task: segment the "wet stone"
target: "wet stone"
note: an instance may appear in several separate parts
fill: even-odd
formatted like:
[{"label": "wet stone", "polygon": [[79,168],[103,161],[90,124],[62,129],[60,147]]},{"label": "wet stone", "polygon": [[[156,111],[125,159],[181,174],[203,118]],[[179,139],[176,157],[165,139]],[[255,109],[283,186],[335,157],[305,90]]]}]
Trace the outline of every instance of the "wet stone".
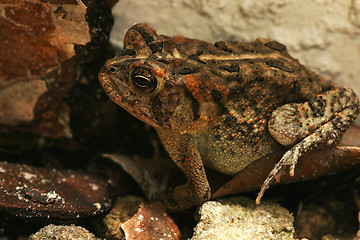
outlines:
[{"label": "wet stone", "polygon": [[111,205],[111,188],[106,179],[97,175],[67,170],[61,171],[54,169],[36,167],[20,164],[16,164],[4,162],[0,162],[0,212],[9,214],[14,216],[28,218],[46,218],[73,219],[97,215],[109,209]]}]

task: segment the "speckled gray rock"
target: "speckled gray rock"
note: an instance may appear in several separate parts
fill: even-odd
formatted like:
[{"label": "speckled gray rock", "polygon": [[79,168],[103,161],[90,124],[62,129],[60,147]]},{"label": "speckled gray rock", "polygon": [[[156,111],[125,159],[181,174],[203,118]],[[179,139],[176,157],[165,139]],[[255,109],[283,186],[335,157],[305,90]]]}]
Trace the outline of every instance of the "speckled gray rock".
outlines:
[{"label": "speckled gray rock", "polygon": [[265,201],[258,206],[255,205],[253,200],[240,197],[234,198],[236,197],[215,201],[210,201],[203,204],[198,213],[199,222],[195,228],[195,233],[191,240],[197,240],[204,239],[211,240],[220,239],[224,240],[231,239],[247,240],[248,239],[258,240],[269,239],[284,240],[293,239],[294,229],[293,224],[294,218],[286,209],[277,204],[270,203]]},{"label": "speckled gray rock", "polygon": [[55,225],[51,224],[47,226],[46,226],[38,231],[38,232],[34,234],[29,237],[29,240],[62,240],[70,240],[74,239],[81,240],[95,240],[95,236],[83,227],[73,225],[73,224],[69,226],[59,225]]}]

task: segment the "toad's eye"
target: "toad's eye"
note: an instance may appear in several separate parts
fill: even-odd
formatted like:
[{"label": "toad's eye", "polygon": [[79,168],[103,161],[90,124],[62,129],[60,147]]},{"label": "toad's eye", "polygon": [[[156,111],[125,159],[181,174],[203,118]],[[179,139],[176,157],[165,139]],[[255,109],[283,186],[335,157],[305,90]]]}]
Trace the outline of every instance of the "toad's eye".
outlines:
[{"label": "toad's eye", "polygon": [[132,82],[133,86],[137,88],[139,90],[146,93],[151,93],[155,91],[157,89],[158,85],[158,80],[152,75],[148,74],[144,75],[134,72],[133,72],[130,77],[130,79]]},{"label": "toad's eye", "polygon": [[117,70],[117,68],[113,66],[111,66],[110,65],[109,70],[111,73],[115,73]]}]

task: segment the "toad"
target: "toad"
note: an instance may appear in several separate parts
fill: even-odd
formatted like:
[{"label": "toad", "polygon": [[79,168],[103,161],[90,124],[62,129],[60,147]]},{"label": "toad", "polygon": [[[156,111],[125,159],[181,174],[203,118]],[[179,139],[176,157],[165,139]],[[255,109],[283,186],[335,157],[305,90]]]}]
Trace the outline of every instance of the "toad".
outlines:
[{"label": "toad", "polygon": [[212,168],[224,174],[235,175],[251,163],[264,156],[285,148],[287,151],[269,174],[262,187],[262,193],[271,181],[284,166],[289,166],[289,174],[294,175],[295,167],[299,157],[314,150],[335,144],[359,113],[359,100],[352,89],[339,87],[304,66],[290,56],[283,44],[268,39],[259,39],[249,43],[238,41],[219,41],[214,44],[199,40],[178,36],[158,35],[153,27],[143,23],[131,27],[127,32],[124,39],[124,48],[116,58],[108,60],[99,75],[101,85],[112,100],[137,118],[154,127],[172,160],[179,166],[186,175],[187,183],[161,194],[160,198],[169,209],[180,210],[202,203],[210,198],[211,192],[204,166]]}]

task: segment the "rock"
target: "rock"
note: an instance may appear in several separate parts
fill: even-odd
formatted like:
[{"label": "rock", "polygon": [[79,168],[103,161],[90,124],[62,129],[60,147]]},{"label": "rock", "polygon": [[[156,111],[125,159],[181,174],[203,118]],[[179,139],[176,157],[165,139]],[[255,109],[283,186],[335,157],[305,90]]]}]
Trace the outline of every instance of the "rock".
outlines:
[{"label": "rock", "polygon": [[[97,76],[100,68],[107,59],[114,55],[108,41],[108,37],[112,24],[111,7],[116,0],[101,1],[75,0],[68,1],[14,0],[9,0],[0,3],[0,50],[0,145],[6,149],[29,149],[42,145],[55,145],[54,141],[61,139],[70,141],[76,138],[82,140],[97,135],[98,125],[111,126],[114,113],[110,110],[104,113],[98,109],[104,109],[105,96],[102,100]],[[81,145],[77,142],[70,147],[87,148],[88,144]]]},{"label": "rock", "polygon": [[[360,162],[360,147],[353,147],[341,146],[332,148],[317,150],[300,157],[296,165],[295,176],[290,176],[286,168],[281,170],[277,175],[275,179],[277,181],[272,181],[270,185],[283,184],[287,184],[293,182],[298,182],[326,175],[332,174],[359,166]],[[271,154],[253,162],[236,175],[227,183],[212,194],[212,198],[218,198],[230,194],[234,194],[259,189],[263,184],[268,174],[284,153],[280,151]],[[258,204],[264,192],[259,192],[256,200]]]},{"label": "rock", "polygon": [[23,218],[34,220],[39,218],[46,219],[50,218],[62,220],[67,219],[75,219],[98,215],[109,209],[111,205],[111,188],[105,179],[97,175],[89,174],[73,171],[61,171],[53,169],[34,167],[22,164],[15,164],[4,162],[0,162],[0,192],[3,192],[0,196],[0,212]]},{"label": "rock", "polygon": [[[35,117],[33,113],[40,97],[46,92],[55,90],[51,82],[57,81],[53,79],[44,80],[45,76],[50,72],[60,67],[62,63],[75,55],[74,45],[84,45],[90,41],[89,28],[85,19],[86,7],[80,0],[69,2],[65,4],[56,4],[55,1],[44,2],[39,0],[31,1],[24,0],[18,1],[9,1],[0,5],[3,13],[0,19],[1,52],[0,63],[0,99],[2,99],[0,106],[0,124],[13,126],[25,122],[31,122]],[[65,89],[61,87],[57,89],[63,93]]]},{"label": "rock", "polygon": [[124,239],[128,240],[137,239],[149,240],[151,239],[176,240],[180,239],[180,232],[177,226],[171,218],[166,212],[164,207],[160,202],[146,203],[141,198],[130,196],[122,198],[118,198],[114,207],[108,215],[103,219],[107,230],[106,233],[106,237],[111,240]]},{"label": "rock", "polygon": [[50,224],[29,237],[29,240],[40,240],[47,239],[66,240],[70,240],[74,239],[81,240],[95,240],[95,236],[83,227],[72,225],[68,226],[56,225]]},{"label": "rock", "polygon": [[206,240],[222,239],[226,240],[235,239],[243,240],[252,239],[256,240],[271,239],[278,240],[293,239],[294,229],[293,224],[294,218],[287,210],[277,204],[270,203],[265,201],[260,205],[256,206],[253,200],[251,200],[241,197],[224,199],[217,201],[210,201],[203,204],[198,213],[199,222],[195,228],[195,232],[191,240],[208,239]]},{"label": "rock", "polygon": [[307,203],[302,204],[297,213],[295,229],[296,229],[295,235],[299,238],[316,239],[329,240],[336,239],[340,240],[351,239],[356,235],[357,225],[355,221],[354,222],[358,208],[353,201],[357,196],[354,190],[354,194],[339,191],[338,189],[334,188],[333,196],[328,196],[326,200],[319,201],[315,203],[305,204]]},{"label": "rock", "polygon": [[45,81],[37,79],[21,82],[20,82],[8,87],[0,88],[0,124],[13,126],[21,122],[31,122],[34,118],[34,110],[37,101],[39,97],[47,91],[47,89]]},{"label": "rock", "polygon": [[141,204],[139,209],[137,213],[129,220],[122,224],[122,228],[124,231],[126,240],[133,240],[137,239],[150,240],[154,239],[171,240],[179,240],[181,236],[180,232],[177,226],[170,216],[166,213],[165,208],[160,202],[153,202],[149,204]]},{"label": "rock", "polygon": [[11,0],[1,4],[3,14],[0,19],[1,29],[1,35],[3,39],[1,46],[1,60],[2,64],[0,70],[3,77],[0,86],[4,87],[19,81],[20,79],[39,77],[54,69],[58,68],[63,61],[70,58],[75,55],[74,45],[79,44],[84,45],[90,41],[89,28],[85,20],[86,6],[80,1],[67,1],[67,3],[60,5],[53,1],[44,2],[39,0],[30,1],[24,0]]},{"label": "rock", "polygon": [[310,205],[303,209],[300,213],[298,217],[296,226],[297,236],[301,237],[305,237],[311,239],[320,239],[324,236],[330,233],[332,229],[336,228],[336,221],[333,216],[331,212],[328,211],[325,207],[317,205]]},{"label": "rock", "polygon": [[[155,158],[149,159],[137,157],[129,157],[124,155],[114,154],[110,154],[106,153],[101,155],[105,160],[109,160],[116,164],[118,164],[128,175],[132,177],[142,191],[146,198],[150,200],[155,200],[159,192],[162,192],[166,190],[167,176],[178,176],[182,174],[177,167],[173,164],[167,159]],[[182,182],[177,182],[178,185]],[[177,179],[183,180],[178,177]]]},{"label": "rock", "polygon": [[127,196],[125,197],[121,197],[116,200],[115,204],[110,212],[103,220],[106,230],[106,238],[112,240],[119,239],[123,239],[124,233],[122,229],[121,230],[121,225],[132,217],[136,213],[138,209],[140,204],[145,202],[145,200],[139,197],[133,196]]}]

